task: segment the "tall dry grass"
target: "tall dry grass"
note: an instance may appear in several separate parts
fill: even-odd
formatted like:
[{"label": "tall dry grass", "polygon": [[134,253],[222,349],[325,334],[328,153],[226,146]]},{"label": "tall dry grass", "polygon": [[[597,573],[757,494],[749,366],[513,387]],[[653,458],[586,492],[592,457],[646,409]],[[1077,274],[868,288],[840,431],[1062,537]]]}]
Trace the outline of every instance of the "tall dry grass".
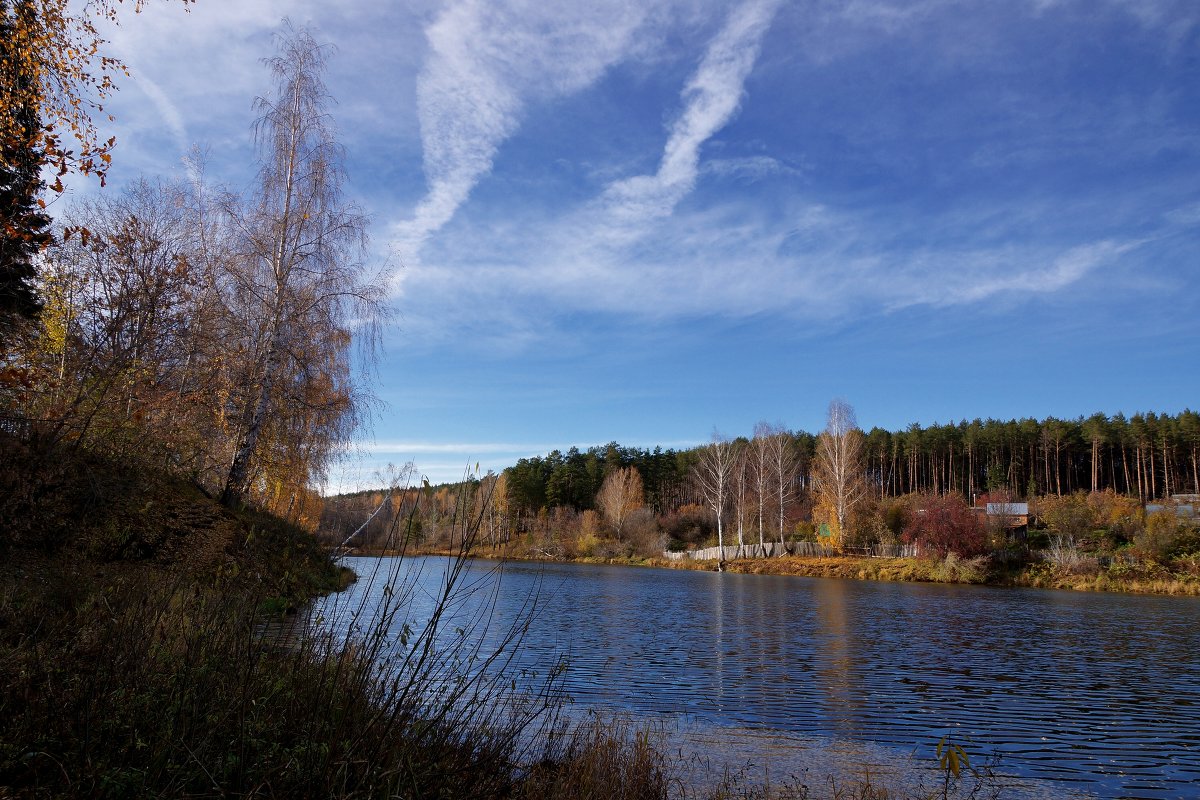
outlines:
[{"label": "tall dry grass", "polygon": [[[518,798],[858,797],[883,797],[872,784],[761,787],[739,780],[685,782],[678,759],[645,731],[599,721],[573,725],[564,721],[556,670],[530,689],[513,688],[514,660],[541,598],[531,595],[517,622],[492,631],[499,584],[469,576],[465,565],[480,522],[464,505],[456,511],[456,545],[427,616],[411,615],[418,584],[379,559],[376,573],[358,576],[384,585],[383,601],[345,609],[343,625],[272,624],[263,609],[282,609],[338,577],[301,531],[261,514],[228,517],[194,493],[186,504],[136,494],[141,481],[121,479],[119,497],[89,488],[88,504],[97,513],[73,540],[65,529],[54,550],[8,537],[0,585],[0,797]],[[225,530],[221,538],[204,538],[212,553],[199,564],[183,555],[170,569],[161,563],[190,533],[182,527],[163,538],[156,531],[161,522],[181,519]],[[455,612],[468,596],[478,612],[466,626]],[[405,553],[403,519],[393,529],[392,550]],[[22,536],[36,529],[36,520],[24,520]],[[121,547],[96,547],[112,535]]]}]

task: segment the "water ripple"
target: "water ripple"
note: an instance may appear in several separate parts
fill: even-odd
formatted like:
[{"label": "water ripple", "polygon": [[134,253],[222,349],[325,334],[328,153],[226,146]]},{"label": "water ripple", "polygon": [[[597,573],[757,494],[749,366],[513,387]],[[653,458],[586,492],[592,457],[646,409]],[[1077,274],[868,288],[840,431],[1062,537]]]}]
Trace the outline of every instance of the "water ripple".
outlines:
[{"label": "water ripple", "polygon": [[[910,753],[949,733],[972,749],[1000,753],[1004,770],[1067,790],[1094,792],[1103,797],[1200,798],[1200,717],[1193,708],[1200,695],[1200,600],[912,584],[897,584],[572,565],[507,565],[493,611],[501,624],[515,619],[531,592],[541,589],[543,603],[518,656],[518,666],[545,672],[565,654],[569,664],[565,688],[577,703],[640,714],[685,714],[692,726],[874,745]],[[335,602],[349,606],[382,592],[382,582],[363,581]],[[469,620],[489,604],[465,601],[454,612]],[[427,591],[415,593],[408,615],[419,619]],[[436,581],[442,569],[423,569],[420,581]],[[365,575],[367,564],[349,564]]]}]

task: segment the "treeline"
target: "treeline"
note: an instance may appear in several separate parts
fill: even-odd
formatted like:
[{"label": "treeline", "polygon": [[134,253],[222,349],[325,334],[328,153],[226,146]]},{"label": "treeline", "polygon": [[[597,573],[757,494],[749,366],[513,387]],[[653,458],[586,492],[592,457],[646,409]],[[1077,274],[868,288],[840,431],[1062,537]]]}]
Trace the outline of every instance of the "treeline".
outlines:
[{"label": "treeline", "polygon": [[[878,497],[892,497],[918,493],[975,495],[1003,490],[1013,497],[1061,496],[1079,491],[1111,491],[1148,500],[1179,493],[1200,493],[1200,413],[1186,410],[1178,414],[1138,413],[1131,416],[1098,414],[1073,420],[1056,419],[982,420],[924,427],[915,423],[897,432],[875,427],[864,434],[866,483]],[[644,480],[646,504],[658,514],[668,514],[701,500],[690,476],[705,446],[682,450],[623,447],[614,442],[602,447],[553,451],[546,456],[522,459],[504,470],[509,501],[515,512],[527,515],[562,506],[582,511],[595,508],[595,497],[605,477],[621,467],[636,467]],[[796,490],[811,486],[818,434],[787,430],[788,445],[796,461],[793,479]],[[732,444],[744,447],[754,439],[738,436]]]},{"label": "treeline", "polygon": [[[471,515],[478,520],[481,542],[499,547],[510,543],[515,535],[531,535],[547,547],[559,547],[552,534],[569,530],[598,541],[608,537],[618,540],[617,552],[634,548],[649,554],[661,551],[671,539],[691,542],[715,529],[716,522],[701,504],[705,501],[694,480],[705,448],[676,449],[626,447],[614,442],[581,450],[577,447],[519,460],[514,466],[464,482],[413,489],[415,468],[401,476],[395,488],[363,491],[325,498],[320,534],[328,543],[337,544],[352,536],[354,545],[391,546],[402,540],[429,546],[447,546],[456,523]],[[762,434],[778,437],[786,463],[785,477],[788,487],[806,485],[807,471],[793,473],[793,463],[806,462],[813,451],[815,438],[773,428]],[[794,518],[799,507],[790,488],[783,492],[787,511]],[[779,515],[773,511],[767,520],[776,539],[781,529]],[[606,484],[622,486],[622,490],[604,491]],[[626,521],[630,522],[625,536],[620,532]]]},{"label": "treeline", "polygon": [[[577,448],[522,459],[501,472],[464,483],[416,489],[365,492],[326,499],[322,533],[337,544],[355,533],[353,544],[369,546],[404,540],[429,545],[445,545],[456,521],[472,515],[480,521],[482,541],[501,547],[521,535],[532,550],[581,549],[579,542],[605,542],[613,552],[652,554],[675,543],[693,546],[721,540],[721,523],[737,543],[814,537],[815,524],[828,523],[838,541],[870,540],[886,526],[900,534],[899,516],[886,523],[892,499],[960,495],[969,502],[989,494],[1011,499],[1070,496],[1081,491],[1148,499],[1198,490],[1197,462],[1200,449],[1200,414],[1187,410],[1179,414],[1096,415],[1075,420],[982,420],[924,427],[915,424],[902,431],[843,431],[853,447],[850,468],[839,477],[829,474],[830,452],[821,453],[820,443],[844,439],[759,424],[750,438],[724,439],[688,450],[624,447],[615,442],[582,450]],[[639,482],[624,536],[601,501],[606,483],[621,470],[635,471]],[[715,469],[724,472],[715,486]]]},{"label": "treeline", "polygon": [[269,62],[275,91],[259,101],[257,183],[243,196],[204,183],[202,159],[190,160],[190,181],[178,183],[140,181],[123,191],[73,203],[50,246],[39,255],[34,286],[41,309],[7,326],[0,351],[0,414],[6,427],[42,444],[95,450],[186,476],[231,507],[248,502],[295,521],[315,526],[322,500],[315,490],[330,460],[355,429],[365,399],[352,368],[351,346],[359,346],[369,361],[382,308],[383,282],[363,269],[365,216],[342,199],[341,153],[326,113],[328,100],[321,78],[326,51],[301,30],[281,37],[279,51]]},{"label": "treeline", "polygon": [[564,453],[556,449],[543,457],[524,458],[503,471],[508,507],[519,517],[536,516],[541,510],[565,507],[579,512],[596,509],[596,498],[605,479],[619,469],[630,467],[636,468],[643,482],[645,502],[656,514],[672,513],[682,506],[695,501],[690,475],[699,459],[698,449],[676,450],[672,449],[623,447],[613,441],[604,446],[592,447],[582,451],[574,446]]},{"label": "treeline", "polygon": [[1098,414],[1073,420],[1055,419],[988,420],[924,427],[914,424],[896,433],[873,427],[866,435],[868,483],[883,497],[922,492],[943,494],[957,492],[969,498],[981,492],[1003,490],[1012,495],[1028,498],[1052,494],[1060,497],[1078,491],[1109,491],[1148,500],[1178,493],[1200,493],[1200,414],[1186,409],[1178,414],[1137,413],[1131,416]]}]

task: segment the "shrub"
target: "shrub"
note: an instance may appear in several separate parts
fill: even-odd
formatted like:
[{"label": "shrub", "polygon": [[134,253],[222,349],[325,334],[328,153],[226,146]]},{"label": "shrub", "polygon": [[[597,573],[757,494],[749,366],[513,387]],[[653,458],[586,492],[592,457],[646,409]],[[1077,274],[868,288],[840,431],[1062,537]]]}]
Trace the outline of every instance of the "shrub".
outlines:
[{"label": "shrub", "polygon": [[589,557],[594,555],[600,544],[600,539],[593,533],[585,533],[580,535],[575,545],[575,551],[578,556],[583,557]]},{"label": "shrub", "polygon": [[1143,526],[1143,510],[1139,501],[1135,498],[1115,493],[1111,488],[1103,492],[1094,492],[1088,496],[1088,504],[1093,509],[1095,524],[1106,531],[1113,544],[1128,542]]},{"label": "shrub", "polygon": [[954,583],[983,583],[987,576],[988,560],[987,556],[978,556],[968,559],[961,558],[951,551],[939,562],[935,565],[930,574],[931,578],[936,581]]},{"label": "shrub", "polygon": [[667,537],[660,529],[653,513],[648,508],[641,508],[631,513],[625,523],[625,538],[631,547],[634,554],[648,557],[658,555],[663,551],[667,542]]},{"label": "shrub", "polygon": [[1087,495],[1083,491],[1061,497],[1047,496],[1038,501],[1038,517],[1049,529],[1052,535],[1064,537],[1073,542],[1077,542],[1094,528],[1098,523],[1096,510],[1088,501]]},{"label": "shrub", "polygon": [[941,559],[951,553],[964,558],[970,558],[988,552],[983,525],[960,494],[943,495],[927,495],[911,515],[904,531],[904,541],[918,544],[924,553]]},{"label": "shrub", "polygon": [[897,537],[903,534],[907,522],[910,515],[910,511],[906,503],[902,500],[892,502],[888,505],[884,513],[884,523],[889,530]]},{"label": "shrub", "polygon": [[1144,530],[1136,535],[1133,543],[1135,552],[1142,557],[1158,561],[1166,561],[1174,557],[1200,551],[1200,534],[1190,522],[1180,518],[1170,510],[1163,510],[1150,515],[1147,519]]},{"label": "shrub", "polygon": [[662,528],[669,537],[688,543],[694,546],[702,542],[711,534],[715,532],[715,524],[712,513],[705,507],[694,504],[688,504],[681,507],[675,512],[664,517],[662,521]]},{"label": "shrub", "polygon": [[1096,574],[1099,569],[1099,563],[1097,558],[1083,553],[1072,539],[1066,536],[1060,535],[1051,537],[1048,547],[1043,551],[1043,555],[1046,560],[1062,571],[1072,574]]},{"label": "shrub", "polygon": [[793,534],[789,537],[792,542],[816,542],[818,537],[815,525],[811,522],[801,521],[795,524]]}]

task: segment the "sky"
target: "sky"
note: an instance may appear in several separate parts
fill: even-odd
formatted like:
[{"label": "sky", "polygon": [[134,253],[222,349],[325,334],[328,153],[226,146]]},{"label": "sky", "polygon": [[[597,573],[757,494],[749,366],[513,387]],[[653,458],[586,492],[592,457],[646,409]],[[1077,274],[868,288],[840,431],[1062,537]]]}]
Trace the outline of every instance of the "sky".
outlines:
[{"label": "sky", "polygon": [[[264,64],[284,16],[336,49],[326,75],[335,126],[346,151],[347,195],[371,216],[369,263],[388,269],[392,318],[372,381],[379,401],[370,427],[330,475],[329,491],[377,485],[385,465],[411,462],[434,483],[557,449],[607,443],[685,448],[721,435],[749,435],[759,419],[818,432],[831,398],[845,398],[864,429],[973,419],[1180,411],[1200,405],[1200,7],[1192,0],[678,0],[535,1],[201,0],[189,7],[153,0],[109,32],[111,50],[130,66],[103,129],[118,138],[108,192],[141,176],[187,177],[181,158],[196,144],[208,152],[207,180],[248,191],[254,178],[253,100],[271,89]],[[100,191],[93,182],[74,185],[74,197]]]}]

